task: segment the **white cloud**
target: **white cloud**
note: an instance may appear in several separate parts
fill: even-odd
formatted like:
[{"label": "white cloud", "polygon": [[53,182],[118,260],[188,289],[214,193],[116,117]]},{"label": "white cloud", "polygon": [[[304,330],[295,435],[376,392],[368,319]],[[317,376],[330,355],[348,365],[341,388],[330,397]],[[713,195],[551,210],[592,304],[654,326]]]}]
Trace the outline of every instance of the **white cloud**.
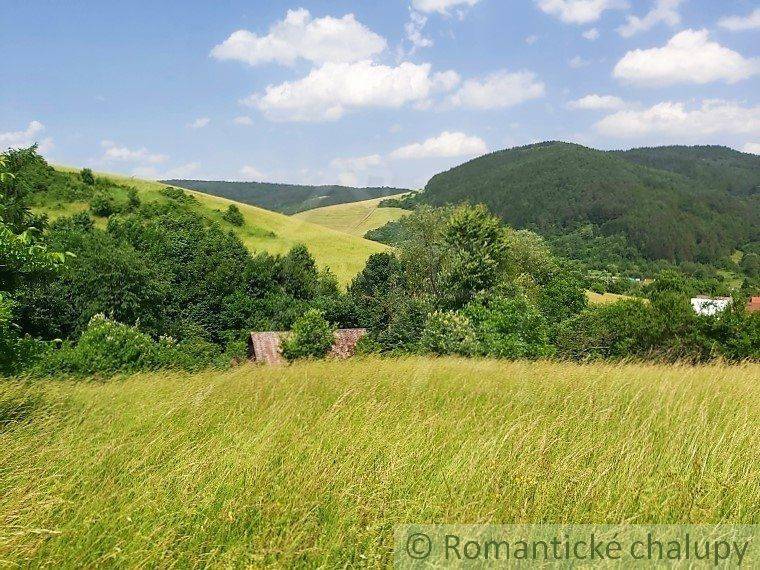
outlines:
[{"label": "white cloud", "polygon": [[605,95],[589,94],[579,99],[572,101],[567,104],[567,107],[571,109],[590,110],[616,110],[624,108],[626,104],[621,98],[609,95]]},{"label": "white cloud", "polygon": [[578,24],[587,24],[593,22],[598,21],[604,11],[614,9],[624,9],[628,7],[628,3],[624,0],[535,0],[542,11],[558,18],[565,23]]},{"label": "white cloud", "polygon": [[710,40],[708,31],[687,29],[673,36],[664,47],[629,51],[616,65],[613,73],[616,78],[635,84],[646,86],[664,86],[684,83],[701,84],[722,80],[728,83],[733,83],[750,77],[760,72],[760,60],[756,58],[750,59],[745,58],[740,54]]},{"label": "white cloud", "polygon": [[233,119],[233,122],[238,125],[246,126],[250,126],[254,124],[250,116],[238,116]]},{"label": "white cloud", "polygon": [[449,103],[455,106],[476,109],[492,109],[513,106],[529,100],[542,97],[545,93],[545,85],[539,81],[534,73],[527,71],[511,73],[505,70],[500,70],[480,79],[472,79],[465,81],[461,88],[449,98]]},{"label": "white cloud", "polygon": [[540,38],[536,35],[530,35],[525,38],[525,43],[529,45],[533,45]]},{"label": "white cloud", "polygon": [[744,107],[737,103],[723,100],[703,100],[699,106],[692,105],[691,109],[686,103],[666,101],[643,110],[623,110],[605,117],[595,125],[596,130],[603,134],[618,138],[633,138],[649,135],[657,135],[664,138],[698,140],[703,137],[719,133],[760,135],[760,106]]},{"label": "white cloud", "polygon": [[742,152],[753,154],[760,155],[760,143],[746,143],[742,148]]},{"label": "white cloud", "polygon": [[759,7],[746,16],[730,16],[719,19],[718,25],[723,28],[732,31],[743,31],[760,29],[760,8]]},{"label": "white cloud", "polygon": [[433,46],[433,40],[423,34],[424,26],[425,28],[428,18],[417,12],[410,10],[410,20],[406,23],[404,27],[407,39],[412,45],[411,53],[414,53],[417,49],[429,47]]},{"label": "white cloud", "polygon": [[352,13],[339,18],[329,16],[313,19],[308,10],[302,8],[297,10],[289,10],[284,20],[272,25],[267,36],[259,36],[247,30],[239,30],[230,35],[225,41],[212,49],[211,56],[219,60],[237,60],[252,65],[274,62],[286,65],[293,65],[299,58],[317,63],[336,62],[352,62],[367,59],[383,51],[387,44],[386,40],[356,20]]},{"label": "white cloud", "polygon": [[568,63],[571,68],[578,69],[589,65],[590,61],[584,59],[579,55],[574,56]]},{"label": "white cloud", "polygon": [[337,169],[349,171],[361,171],[366,170],[371,167],[379,166],[383,164],[383,158],[378,154],[369,155],[360,157],[336,158],[331,161],[331,166]]},{"label": "white cloud", "polygon": [[311,71],[309,75],[299,80],[268,86],[264,93],[254,94],[243,100],[244,104],[259,108],[269,119],[292,121],[323,121],[340,119],[348,110],[369,107],[398,108],[410,103],[424,103],[434,92],[450,90],[459,82],[459,76],[455,72],[431,73],[431,65],[404,62],[395,67],[363,61],[352,63],[327,63]]},{"label": "white cloud", "polygon": [[359,186],[359,180],[357,175],[353,172],[343,172],[338,175],[338,181],[340,185],[345,186],[351,187],[355,187]]},{"label": "white cloud", "polygon": [[390,153],[389,158],[394,159],[416,159],[446,157],[476,156],[488,152],[487,144],[481,138],[474,136],[469,136],[461,132],[451,132],[445,131],[438,136],[430,138],[423,142],[410,144],[399,148]]},{"label": "white cloud", "polygon": [[141,178],[156,180],[185,179],[192,177],[200,168],[200,162],[191,162],[163,171],[158,170],[155,166],[140,166],[136,167],[131,171],[131,175]]},{"label": "white cloud", "polygon": [[599,38],[599,32],[597,28],[592,28],[582,33],[584,34],[581,35],[586,39],[592,41],[594,41]]},{"label": "white cloud", "polygon": [[259,170],[253,166],[249,165],[245,165],[239,170],[239,174],[246,180],[257,181],[261,181],[265,179],[265,175]]},{"label": "white cloud", "polygon": [[166,162],[169,158],[167,155],[151,153],[144,147],[137,149],[133,149],[123,146],[119,146],[112,141],[105,140],[100,143],[105,150],[102,159],[107,162],[124,162],[157,164]]},{"label": "white cloud", "polygon": [[445,15],[449,14],[449,9],[464,6],[474,6],[481,0],[412,0],[412,6],[414,9],[424,13],[429,13],[436,12]]},{"label": "white cloud", "polygon": [[38,144],[38,152],[44,154],[53,148],[53,139],[49,137],[40,138],[40,134],[46,129],[40,121],[33,120],[28,125],[26,129],[22,131],[18,131],[0,132],[0,151],[10,148],[19,148],[28,147],[36,143]]},{"label": "white cloud", "polygon": [[660,22],[672,27],[678,25],[681,19],[678,9],[683,0],[656,0],[654,6],[645,16],[641,17],[631,15],[627,16],[627,22],[616,30],[622,37],[630,37],[640,32],[647,31]]},{"label": "white cloud", "polygon": [[206,117],[202,117],[196,119],[192,122],[187,125],[188,128],[196,130],[206,127],[210,122],[210,118]]}]

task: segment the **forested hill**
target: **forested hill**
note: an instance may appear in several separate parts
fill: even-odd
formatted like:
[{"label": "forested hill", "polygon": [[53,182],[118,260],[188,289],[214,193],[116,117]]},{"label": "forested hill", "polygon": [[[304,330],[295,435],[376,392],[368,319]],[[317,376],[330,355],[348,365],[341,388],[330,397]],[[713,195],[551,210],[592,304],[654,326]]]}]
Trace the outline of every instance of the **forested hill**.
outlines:
[{"label": "forested hill", "polygon": [[323,186],[313,186],[255,182],[238,182],[191,180],[166,180],[165,183],[261,207],[268,210],[288,214],[296,213],[314,208],[378,198],[407,192],[408,190],[389,187],[379,187],[357,188],[333,185]]},{"label": "forested hill", "polygon": [[464,202],[483,203],[513,227],[532,229],[549,236],[589,230],[604,235],[620,234],[646,258],[679,261],[698,261],[713,262],[728,255],[739,246],[760,239],[760,157],[720,147],[664,147],[619,152],[601,151],[570,143],[548,142],[494,152],[432,177],[424,192],[412,197],[413,202],[439,205]]}]

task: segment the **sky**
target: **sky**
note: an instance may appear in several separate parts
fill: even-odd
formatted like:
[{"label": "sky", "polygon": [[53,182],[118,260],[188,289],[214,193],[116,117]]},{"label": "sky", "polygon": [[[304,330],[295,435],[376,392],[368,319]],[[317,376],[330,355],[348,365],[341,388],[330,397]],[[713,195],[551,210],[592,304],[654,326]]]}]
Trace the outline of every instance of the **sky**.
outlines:
[{"label": "sky", "polygon": [[47,1],[3,0],[0,18],[0,149],[38,143],[41,153],[54,163],[156,179],[189,178],[419,188],[434,174],[491,151],[546,140],[565,140],[605,150],[669,144],[720,144],[760,155],[760,2],[753,0],[306,0]]}]

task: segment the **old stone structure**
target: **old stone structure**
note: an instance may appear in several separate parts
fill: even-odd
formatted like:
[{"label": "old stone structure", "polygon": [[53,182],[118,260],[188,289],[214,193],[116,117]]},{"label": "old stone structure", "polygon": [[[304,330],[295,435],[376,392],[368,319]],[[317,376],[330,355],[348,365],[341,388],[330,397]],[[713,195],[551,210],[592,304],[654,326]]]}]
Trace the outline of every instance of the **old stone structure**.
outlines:
[{"label": "old stone structure", "polygon": [[[281,341],[289,333],[272,331],[270,332],[252,332],[249,338],[249,358],[255,362],[271,365],[277,365],[286,363],[281,351]],[[327,357],[345,359],[354,356],[357,342],[367,333],[366,329],[340,329],[335,332],[335,340]]]}]

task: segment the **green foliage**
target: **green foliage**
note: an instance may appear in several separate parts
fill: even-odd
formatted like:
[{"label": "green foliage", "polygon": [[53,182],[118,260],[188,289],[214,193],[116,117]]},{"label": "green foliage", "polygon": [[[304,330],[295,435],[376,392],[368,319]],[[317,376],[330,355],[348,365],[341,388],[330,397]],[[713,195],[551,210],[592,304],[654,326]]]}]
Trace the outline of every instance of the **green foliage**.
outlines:
[{"label": "green foliage", "polygon": [[226,221],[238,227],[243,226],[245,221],[243,216],[238,207],[234,204],[230,204],[225,212],[222,217]]},{"label": "green foliage", "polygon": [[[640,165],[641,160],[630,153],[609,153],[565,143],[551,142],[495,152],[433,177],[424,191],[407,200],[410,204],[446,205],[472,201],[481,202],[512,227],[533,229],[547,236],[562,235],[588,225],[602,236],[624,236],[628,244],[649,259],[714,261],[727,256],[738,246],[750,240],[760,221],[760,205],[755,191],[760,184],[760,158],[727,149],[716,149],[713,153],[732,157],[719,159],[723,163],[729,160],[736,166],[716,177],[701,166],[706,151],[699,149],[681,149],[677,153],[694,168],[671,167],[670,171]],[[627,246],[620,246],[616,255],[624,257],[629,255]],[[650,149],[646,154],[668,154],[668,150]]]},{"label": "green foliage", "polygon": [[260,207],[272,211],[288,214],[293,214],[314,208],[373,199],[402,193],[407,190],[387,187],[355,188],[340,186],[309,186],[256,182],[241,182],[182,180],[166,180],[165,183],[190,189]]},{"label": "green foliage", "polygon": [[477,349],[477,342],[474,328],[468,317],[462,314],[452,311],[436,311],[428,316],[420,341],[420,345],[423,350],[439,355],[452,355],[456,354],[466,356],[474,354]]},{"label": "green foliage", "polygon": [[296,320],[290,333],[282,344],[283,356],[289,360],[304,358],[320,358],[325,356],[333,345],[335,329],[324,317],[318,309],[310,309],[301,317]]},{"label": "green foliage", "polygon": [[80,176],[83,183],[92,186],[95,184],[95,179],[92,170],[88,168],[83,168],[80,172]]},{"label": "green foliage", "polygon": [[94,215],[101,217],[110,217],[116,210],[116,205],[114,199],[108,193],[98,191],[90,201],[90,209]]},{"label": "green foliage", "polygon": [[507,298],[496,296],[484,296],[471,303],[464,309],[464,313],[474,325],[479,345],[478,351],[483,355],[501,358],[537,358],[549,356],[554,352],[549,342],[549,328],[546,318],[522,296]]}]

